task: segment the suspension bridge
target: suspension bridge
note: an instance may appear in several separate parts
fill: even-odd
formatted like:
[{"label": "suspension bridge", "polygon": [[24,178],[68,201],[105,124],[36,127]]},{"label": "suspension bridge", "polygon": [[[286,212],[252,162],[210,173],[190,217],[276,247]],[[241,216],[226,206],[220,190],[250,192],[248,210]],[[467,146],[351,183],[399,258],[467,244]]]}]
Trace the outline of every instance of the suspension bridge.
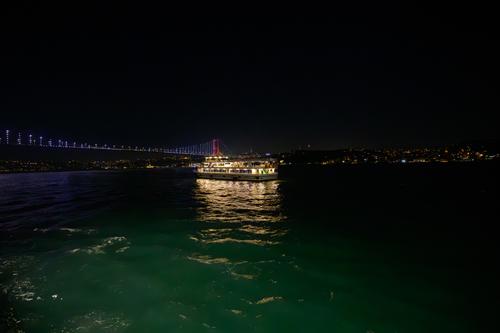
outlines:
[{"label": "suspension bridge", "polygon": [[103,144],[73,141],[61,139],[46,138],[43,136],[36,136],[30,133],[23,134],[23,132],[13,132],[10,130],[4,130],[3,134],[0,138],[0,145],[21,146],[27,146],[44,148],[63,149],[94,150],[121,151],[157,153],[179,155],[208,156],[217,156],[222,155],[222,148],[223,144],[221,140],[216,138],[203,143],[177,147],[171,147],[167,148],[138,145],[129,145]]}]

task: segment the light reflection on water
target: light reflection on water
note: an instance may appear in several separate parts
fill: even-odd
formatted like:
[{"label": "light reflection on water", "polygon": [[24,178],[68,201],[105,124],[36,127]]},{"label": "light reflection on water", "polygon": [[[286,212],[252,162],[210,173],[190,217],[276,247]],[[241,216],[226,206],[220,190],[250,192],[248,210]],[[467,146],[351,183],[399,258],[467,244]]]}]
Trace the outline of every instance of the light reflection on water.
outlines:
[{"label": "light reflection on water", "polygon": [[207,227],[200,230],[189,238],[195,241],[205,244],[213,244],[236,243],[263,246],[279,244],[279,238],[287,232],[274,224],[285,219],[281,214],[281,198],[278,181],[264,182],[246,182],[197,179],[193,196],[198,202],[197,219],[203,222],[211,222]]},{"label": "light reflection on water", "polygon": [[[187,256],[188,260],[205,265],[221,265],[225,267],[221,272],[222,276],[234,280],[257,280],[261,274],[264,265],[282,258],[276,257],[265,249],[282,244],[282,238],[288,231],[281,222],[286,218],[281,214],[282,197],[279,188],[280,183],[276,181],[255,183],[251,182],[225,181],[204,179],[196,179],[193,198],[198,201],[197,220],[201,222],[201,227],[189,238],[197,244],[195,251]],[[253,252],[251,248],[266,252]]]},{"label": "light reflection on water", "polygon": [[198,211],[198,218],[203,221],[224,222],[240,222],[244,221],[261,222],[277,222],[285,219],[281,214],[281,203],[282,199],[279,190],[279,181],[259,182],[248,182],[228,181],[204,179],[197,179],[194,191],[194,197],[200,204]]}]

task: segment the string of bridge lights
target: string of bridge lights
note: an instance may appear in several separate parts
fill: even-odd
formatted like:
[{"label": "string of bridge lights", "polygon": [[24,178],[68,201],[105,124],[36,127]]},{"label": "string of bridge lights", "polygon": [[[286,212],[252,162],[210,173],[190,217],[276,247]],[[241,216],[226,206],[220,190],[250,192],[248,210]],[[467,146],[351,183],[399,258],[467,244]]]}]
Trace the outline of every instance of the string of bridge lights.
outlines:
[{"label": "string of bridge lights", "polygon": [[3,131],[4,135],[0,137],[0,144],[5,145],[31,146],[51,148],[78,149],[110,150],[119,151],[150,152],[156,153],[173,154],[199,155],[203,156],[220,154],[219,139],[214,139],[205,143],[173,148],[168,148],[148,147],[133,145],[126,145],[90,144],[86,142],[79,142],[60,139],[45,138],[44,136],[36,136],[31,133],[24,134],[19,131],[12,138],[13,132],[7,129]]}]

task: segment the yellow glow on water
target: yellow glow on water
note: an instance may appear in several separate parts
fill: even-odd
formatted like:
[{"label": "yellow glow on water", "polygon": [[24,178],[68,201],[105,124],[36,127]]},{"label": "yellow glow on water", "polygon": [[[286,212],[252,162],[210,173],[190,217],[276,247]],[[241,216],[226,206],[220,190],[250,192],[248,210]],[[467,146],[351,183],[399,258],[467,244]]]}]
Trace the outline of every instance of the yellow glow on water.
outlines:
[{"label": "yellow glow on water", "polygon": [[[193,197],[200,203],[197,207],[198,220],[213,223],[191,235],[190,239],[200,244],[219,246],[223,244],[237,244],[261,247],[274,246],[281,243],[282,237],[286,234],[287,230],[276,226],[275,223],[280,221],[284,218],[281,214],[281,198],[278,181],[258,182],[227,181],[204,179],[197,179]],[[253,276],[243,275],[233,275],[237,279],[251,279]],[[212,258],[201,257],[202,261],[213,263]]]},{"label": "yellow glow on water", "polygon": [[194,196],[200,205],[197,209],[199,219],[203,221],[232,222],[250,221],[257,222],[279,222],[283,217],[279,212],[281,211],[281,195],[279,192],[279,181],[257,182],[249,182],[227,181],[204,179],[197,179],[196,183]]}]

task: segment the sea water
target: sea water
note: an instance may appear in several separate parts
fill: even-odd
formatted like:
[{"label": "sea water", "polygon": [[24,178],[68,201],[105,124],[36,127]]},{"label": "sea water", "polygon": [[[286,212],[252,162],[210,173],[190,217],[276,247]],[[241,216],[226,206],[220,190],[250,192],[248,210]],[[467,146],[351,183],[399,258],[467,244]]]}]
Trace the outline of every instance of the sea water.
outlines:
[{"label": "sea water", "polygon": [[0,175],[0,328],[2,332],[404,332],[475,332],[493,330],[497,304],[497,237],[492,233],[499,186],[493,165],[370,166],[281,168],[279,181],[244,182],[198,179],[188,170],[178,169],[116,172],[67,172]]}]

